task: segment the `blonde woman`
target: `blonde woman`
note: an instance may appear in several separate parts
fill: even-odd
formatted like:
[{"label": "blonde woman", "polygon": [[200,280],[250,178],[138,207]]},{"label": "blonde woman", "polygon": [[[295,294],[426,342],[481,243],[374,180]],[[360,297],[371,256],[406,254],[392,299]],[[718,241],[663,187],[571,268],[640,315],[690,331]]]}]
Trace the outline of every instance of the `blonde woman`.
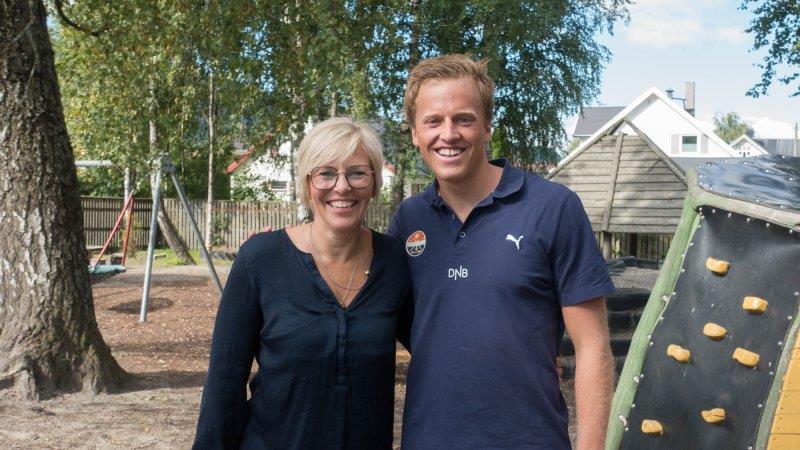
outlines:
[{"label": "blonde woman", "polygon": [[[231,271],[220,303],[213,335],[209,370],[202,401],[194,448],[361,449],[391,448],[393,426],[395,334],[400,311],[409,289],[408,270],[401,242],[362,226],[370,200],[379,194],[383,162],[379,138],[371,126],[339,116],[320,123],[309,132],[299,147],[297,187],[304,202],[314,213],[314,222],[252,237],[241,248]],[[254,358],[258,366],[247,397],[246,385]]]}]

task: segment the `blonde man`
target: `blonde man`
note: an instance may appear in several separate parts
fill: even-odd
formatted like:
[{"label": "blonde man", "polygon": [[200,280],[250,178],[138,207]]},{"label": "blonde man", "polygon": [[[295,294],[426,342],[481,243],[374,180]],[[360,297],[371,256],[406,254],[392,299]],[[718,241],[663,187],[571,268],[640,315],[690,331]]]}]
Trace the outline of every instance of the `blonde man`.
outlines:
[{"label": "blonde man", "polygon": [[579,449],[600,449],[603,445],[611,391],[612,365],[603,297],[614,290],[579,198],[567,188],[522,171],[504,160],[488,161],[487,149],[491,136],[493,82],[487,74],[485,62],[476,62],[464,55],[449,55],[422,61],[409,75],[405,95],[405,112],[414,144],[437,178],[426,191],[403,202],[391,222],[389,232],[404,241],[411,272],[414,311],[409,344],[412,356],[407,382],[402,445],[407,450],[442,448],[570,449],[567,409],[559,387],[555,361],[565,326],[576,348],[576,391]]}]

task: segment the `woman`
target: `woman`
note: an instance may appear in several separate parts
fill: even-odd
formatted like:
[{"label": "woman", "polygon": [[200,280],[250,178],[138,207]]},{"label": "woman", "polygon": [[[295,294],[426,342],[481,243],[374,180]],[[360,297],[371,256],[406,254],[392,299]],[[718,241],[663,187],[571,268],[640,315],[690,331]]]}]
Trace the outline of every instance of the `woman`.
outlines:
[{"label": "woman", "polygon": [[[362,226],[370,200],[380,192],[382,164],[381,145],[375,132],[369,125],[339,116],[320,123],[309,132],[299,147],[297,184],[300,197],[315,215],[311,223],[252,237],[241,248],[231,271],[219,306],[213,336],[208,376],[204,389],[194,448],[346,449],[370,449],[391,448],[393,425],[395,331],[399,312],[409,288],[408,271],[401,242]],[[254,357],[258,369],[250,384],[250,399],[246,398],[246,384]]]}]

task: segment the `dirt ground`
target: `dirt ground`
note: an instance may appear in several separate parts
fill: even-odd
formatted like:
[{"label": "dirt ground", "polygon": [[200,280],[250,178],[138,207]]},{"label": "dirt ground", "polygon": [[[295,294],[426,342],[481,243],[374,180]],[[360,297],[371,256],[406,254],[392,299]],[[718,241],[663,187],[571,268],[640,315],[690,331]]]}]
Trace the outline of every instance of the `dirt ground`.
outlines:
[{"label": "dirt ground", "polygon": [[[147,323],[139,323],[139,307],[142,293],[143,271],[142,267],[130,267],[127,273],[115,276],[93,287],[96,314],[103,336],[120,365],[132,376],[132,384],[121,393],[108,395],[69,394],[38,402],[23,402],[4,391],[0,392],[0,448],[42,448],[64,449],[85,448],[173,449],[190,447],[193,440],[201,394],[208,362],[211,335],[218,297],[215,286],[208,280],[203,266],[155,268],[151,286]],[[405,394],[405,375],[409,356],[401,350],[398,354],[395,418],[395,448],[399,448],[403,399]],[[564,382],[562,389],[572,411],[572,382]],[[227,276],[227,267],[218,267],[222,280]],[[574,440],[574,421],[569,429]]]}]

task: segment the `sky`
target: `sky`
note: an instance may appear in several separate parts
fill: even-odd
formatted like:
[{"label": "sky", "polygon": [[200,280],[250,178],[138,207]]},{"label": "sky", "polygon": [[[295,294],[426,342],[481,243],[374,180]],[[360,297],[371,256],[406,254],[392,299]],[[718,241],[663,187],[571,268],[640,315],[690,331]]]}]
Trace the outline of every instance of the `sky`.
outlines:
[{"label": "sky", "polygon": [[[792,88],[774,80],[767,96],[756,98],[745,96],[746,91],[760,80],[761,70],[754,65],[762,61],[763,52],[755,53],[751,51],[753,39],[745,30],[754,16],[751,11],[738,10],[739,1],[723,0],[640,0],[630,7],[630,21],[628,25],[618,24],[613,36],[603,35],[599,39],[613,54],[603,75],[600,95],[590,106],[626,106],[648,88],[654,86],[663,90],[674,88],[676,97],[684,97],[685,81],[695,81],[696,117],[702,121],[711,123],[715,114],[735,111],[755,128],[756,137],[773,138],[794,138],[794,123],[800,121],[800,97],[790,97]],[[575,118],[571,118],[565,127],[570,135],[574,129]]]}]

